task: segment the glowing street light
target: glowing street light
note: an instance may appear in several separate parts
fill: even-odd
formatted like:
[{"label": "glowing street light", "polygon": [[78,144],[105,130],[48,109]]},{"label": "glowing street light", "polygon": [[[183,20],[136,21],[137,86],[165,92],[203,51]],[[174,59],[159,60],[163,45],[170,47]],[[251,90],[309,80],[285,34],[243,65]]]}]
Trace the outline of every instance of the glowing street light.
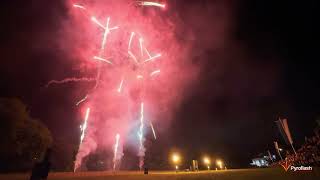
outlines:
[{"label": "glowing street light", "polygon": [[180,156],[177,154],[173,154],[172,156],[172,160],[175,164],[179,163],[180,159]]},{"label": "glowing street light", "polygon": [[207,167],[209,171],[210,169],[210,162],[211,164],[210,158],[206,157],[204,157],[203,160],[204,163]]},{"label": "glowing street light", "polygon": [[222,168],[223,162],[220,160],[218,160],[216,161],[217,167],[218,165],[221,170]]},{"label": "glowing street light", "polygon": [[172,156],[172,160],[175,166],[176,171],[178,171],[179,168],[178,165],[180,163],[181,157],[176,153],[175,152]]}]

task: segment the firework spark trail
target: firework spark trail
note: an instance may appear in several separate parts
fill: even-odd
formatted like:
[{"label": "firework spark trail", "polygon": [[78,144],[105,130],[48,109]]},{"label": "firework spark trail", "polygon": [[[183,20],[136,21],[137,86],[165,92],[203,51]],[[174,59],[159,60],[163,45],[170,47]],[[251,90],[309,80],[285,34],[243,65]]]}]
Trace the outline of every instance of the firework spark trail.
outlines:
[{"label": "firework spark trail", "polygon": [[131,47],[131,45],[133,37],[135,34],[136,33],[132,32],[131,33],[128,46],[128,51],[130,51]]},{"label": "firework spark trail", "polygon": [[112,62],[103,58],[96,56],[94,56],[93,59],[98,60],[111,64],[114,64]]},{"label": "firework spark trail", "polygon": [[160,55],[162,54],[158,54],[154,56],[149,58],[142,62],[144,62],[144,63],[155,59],[162,56]]},{"label": "firework spark trail", "polygon": [[152,72],[151,71],[150,76],[153,76],[160,73],[160,70],[156,70]]},{"label": "firework spark trail", "polygon": [[143,57],[143,39],[141,38],[139,38],[139,43],[140,47],[141,57]]},{"label": "firework spark trail", "polygon": [[153,58],[152,57],[149,52],[146,48],[144,48],[149,58]]},{"label": "firework spark trail", "polygon": [[143,134],[144,122],[144,104],[142,101],[141,105],[140,118],[140,126],[138,134],[140,145],[139,150],[139,154],[138,154],[140,158],[139,161],[139,166],[140,170],[141,170],[144,164],[144,160],[145,150],[143,142],[144,140]]},{"label": "firework spark trail", "polygon": [[[143,142],[144,144],[144,136],[143,132],[144,124],[144,105],[142,101],[141,105],[140,120],[140,125],[138,134],[139,140],[139,154],[138,152],[139,160],[139,166],[140,170],[142,169],[144,164],[145,148]],[[148,51],[147,48],[143,47],[143,41],[142,37],[139,38],[140,52],[140,56],[142,59],[144,55],[143,51],[146,51],[147,56],[148,54],[148,59],[142,62],[147,62],[152,60],[161,56],[161,54],[158,54],[152,57]],[[128,49],[128,53],[131,58],[139,65],[138,61],[136,57],[131,51],[131,44],[133,39],[134,33],[132,32],[129,40]],[[156,135],[154,128],[151,121],[150,120],[150,124],[152,131],[153,135],[155,139],[157,138]],[[156,70],[152,72],[151,71],[150,76],[153,76],[161,72],[159,71],[161,70]],[[144,77],[140,74],[138,74],[137,77],[137,79],[141,79]]]},{"label": "firework spark trail", "polygon": [[105,30],[103,36],[101,47],[101,50],[100,55],[100,57],[102,52],[103,54],[103,51],[105,48],[107,37],[107,36],[109,33],[110,32],[109,28],[110,16],[109,18],[108,16],[106,25]]},{"label": "firework spark trail", "polygon": [[53,80],[49,81],[46,85],[46,87],[48,87],[52,84],[60,84],[72,82],[91,82],[96,80],[95,78],[91,78],[83,77],[81,78],[66,78],[62,80]]},{"label": "firework spark trail", "polygon": [[104,29],[106,28],[97,20],[95,16],[93,16],[92,15],[91,20]]},{"label": "firework spark trail", "polygon": [[118,152],[118,148],[119,144],[120,136],[119,134],[116,134],[116,139],[114,147],[114,151],[113,166],[113,170],[117,169],[116,168],[117,156]]},{"label": "firework spark trail", "polygon": [[88,98],[88,93],[87,95],[76,103],[76,107],[77,106],[83,102]]},{"label": "firework spark trail", "polygon": [[82,143],[85,135],[85,131],[87,128],[87,124],[89,116],[90,110],[90,108],[87,108],[85,116],[85,120],[83,125],[81,127],[82,133],[80,139],[80,146]]},{"label": "firework spark trail", "polygon": [[131,51],[128,51],[128,53],[133,60],[134,60],[136,64],[140,64],[139,63],[137,59]]},{"label": "firework spark trail", "polygon": [[150,126],[152,130],[155,141],[157,139],[156,135],[152,122],[150,120]]},{"label": "firework spark trail", "polygon": [[164,7],[167,5],[159,3],[155,2],[143,1],[137,1],[138,4],[142,6],[154,6],[162,8],[166,8]]},{"label": "firework spark trail", "polygon": [[122,78],[117,91],[120,93],[121,92],[124,79],[125,78]]},{"label": "firework spark trail", "polygon": [[[99,54],[100,59],[98,60],[102,60],[104,58],[101,58],[104,52],[106,44],[108,34],[110,33],[109,24],[110,21],[110,17],[107,18],[107,22],[105,28],[94,16],[90,19],[92,20],[97,24],[102,27],[103,27],[104,31]],[[94,88],[95,90],[98,86],[101,72],[101,64],[99,64],[96,80],[96,83]],[[113,27],[112,29],[116,29],[119,27],[115,26],[117,27]],[[106,62],[108,62],[107,60]]]},{"label": "firework spark trail", "polygon": [[82,132],[81,131],[80,142],[79,147],[76,158],[76,162],[74,166],[74,173],[79,166],[80,168],[81,163],[81,159],[83,158],[78,159],[80,158],[78,158],[82,143],[85,136],[85,133],[88,125],[86,124],[88,124],[88,120],[90,112],[90,108],[87,108],[84,121],[83,125],[80,125],[80,128]]},{"label": "firework spark trail", "polygon": [[120,27],[116,26],[112,28],[109,28],[109,32],[110,31],[117,29],[120,29],[118,28]]},{"label": "firework spark trail", "polygon": [[73,4],[73,7],[82,9],[86,10],[86,8],[84,6],[76,4]]}]

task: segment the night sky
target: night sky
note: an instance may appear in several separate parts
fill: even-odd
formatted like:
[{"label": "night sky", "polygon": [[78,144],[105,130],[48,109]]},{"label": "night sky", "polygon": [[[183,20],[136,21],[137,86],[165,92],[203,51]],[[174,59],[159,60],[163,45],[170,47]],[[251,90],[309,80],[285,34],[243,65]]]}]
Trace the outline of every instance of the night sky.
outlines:
[{"label": "night sky", "polygon": [[[319,46],[315,39],[316,11],[316,0],[303,1],[249,0],[187,0],[168,0],[168,13],[177,14],[180,20],[177,30],[177,36],[188,39],[184,33],[187,29],[193,32],[193,51],[190,59],[199,70],[199,75],[173,116],[173,120],[160,132],[158,141],[153,141],[149,153],[160,157],[164,156],[173,148],[179,150],[187,159],[198,158],[203,154],[207,154],[224,159],[229,167],[247,167],[251,157],[268,150],[274,152],[273,141],[278,140],[281,144],[285,144],[274,122],[279,117],[287,118],[295,144],[298,148],[303,142],[305,136],[311,136],[316,125],[316,119],[320,117],[320,92],[319,62]],[[84,85],[75,83],[45,88],[45,84],[52,79],[59,79],[77,74],[65,58],[65,51],[61,50],[55,42],[55,37],[58,33],[63,19],[67,16],[67,7],[63,1],[45,1],[35,0],[2,2],[1,9],[2,24],[1,35],[0,97],[18,97],[27,104],[32,116],[41,120],[47,125],[55,138],[63,138],[71,143],[77,143],[79,135],[78,129],[79,115],[74,103],[80,97],[80,92],[74,93],[74,89]]]}]

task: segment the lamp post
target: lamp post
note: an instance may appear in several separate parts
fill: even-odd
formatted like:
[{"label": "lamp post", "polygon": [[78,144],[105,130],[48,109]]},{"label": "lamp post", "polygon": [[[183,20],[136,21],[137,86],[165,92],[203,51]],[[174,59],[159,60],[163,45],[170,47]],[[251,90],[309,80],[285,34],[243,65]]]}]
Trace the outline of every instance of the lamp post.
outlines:
[{"label": "lamp post", "polygon": [[204,164],[206,165],[208,170],[210,170],[210,164],[211,162],[209,157],[204,157],[203,160]]},{"label": "lamp post", "polygon": [[219,168],[222,169],[223,163],[221,160],[217,160],[216,163]]},{"label": "lamp post", "polygon": [[176,172],[178,172],[179,168],[179,166],[178,166],[181,159],[181,157],[176,153],[175,152],[172,156],[172,160],[174,165],[175,165]]}]

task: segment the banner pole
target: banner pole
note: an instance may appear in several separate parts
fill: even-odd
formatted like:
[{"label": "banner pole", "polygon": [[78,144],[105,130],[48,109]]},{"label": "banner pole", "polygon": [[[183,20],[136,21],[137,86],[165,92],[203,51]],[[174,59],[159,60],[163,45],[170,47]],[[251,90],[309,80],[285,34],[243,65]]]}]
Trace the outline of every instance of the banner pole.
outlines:
[{"label": "banner pole", "polygon": [[278,149],[278,153],[281,159],[282,161],[283,159],[279,150]]},{"label": "banner pole", "polygon": [[297,154],[293,145],[293,143],[291,143],[291,146],[295,154],[296,156]]}]

